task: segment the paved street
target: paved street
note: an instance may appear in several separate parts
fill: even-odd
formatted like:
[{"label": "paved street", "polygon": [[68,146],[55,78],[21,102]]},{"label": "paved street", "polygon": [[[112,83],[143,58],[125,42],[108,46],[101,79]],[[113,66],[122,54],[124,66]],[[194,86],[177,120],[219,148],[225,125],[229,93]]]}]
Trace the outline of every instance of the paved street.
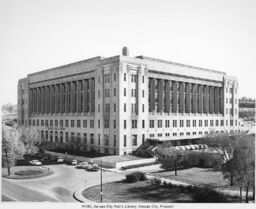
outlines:
[{"label": "paved street", "polygon": [[[100,171],[94,172],[88,172],[83,169],[76,169],[75,167],[66,165],[52,165],[48,167],[55,173],[52,175],[36,179],[24,180],[16,180],[2,179],[2,190],[3,200],[8,200],[12,199],[16,201],[31,202],[35,201],[62,202],[72,202],[76,201],[73,197],[73,193],[79,189],[95,185],[100,183]],[[123,174],[116,173],[105,171],[103,171],[103,183],[113,181],[120,180],[124,178]]]}]

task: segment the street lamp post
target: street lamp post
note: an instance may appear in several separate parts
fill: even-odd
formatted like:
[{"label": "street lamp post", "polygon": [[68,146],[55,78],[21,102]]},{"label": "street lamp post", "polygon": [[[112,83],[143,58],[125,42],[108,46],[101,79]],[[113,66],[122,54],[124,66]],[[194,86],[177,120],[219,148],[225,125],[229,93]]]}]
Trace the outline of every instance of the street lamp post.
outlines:
[{"label": "street lamp post", "polygon": [[102,160],[101,163],[100,175],[101,189],[100,196],[101,194],[101,204],[103,200],[102,184]]}]

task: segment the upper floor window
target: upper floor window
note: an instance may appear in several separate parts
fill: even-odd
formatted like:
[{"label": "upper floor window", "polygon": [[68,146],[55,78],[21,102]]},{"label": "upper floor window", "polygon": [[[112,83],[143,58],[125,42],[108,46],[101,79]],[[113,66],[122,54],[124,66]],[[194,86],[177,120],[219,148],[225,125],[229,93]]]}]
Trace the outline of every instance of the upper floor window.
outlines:
[{"label": "upper floor window", "polygon": [[126,81],[126,73],[124,73],[124,81]]},{"label": "upper floor window", "polygon": [[116,81],[116,73],[114,73],[114,81]]},{"label": "upper floor window", "polygon": [[142,83],[144,83],[144,76],[142,76]]},{"label": "upper floor window", "polygon": [[137,75],[131,74],[131,82],[137,82]]},{"label": "upper floor window", "polygon": [[111,75],[108,74],[104,75],[104,81],[105,83],[109,83],[110,81],[110,76]]}]

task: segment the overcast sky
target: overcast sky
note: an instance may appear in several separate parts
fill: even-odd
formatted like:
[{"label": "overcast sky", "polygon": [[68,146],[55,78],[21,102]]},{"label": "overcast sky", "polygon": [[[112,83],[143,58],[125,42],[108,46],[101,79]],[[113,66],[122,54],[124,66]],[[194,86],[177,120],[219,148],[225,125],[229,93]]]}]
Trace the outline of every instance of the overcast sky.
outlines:
[{"label": "overcast sky", "polygon": [[120,54],[123,46],[127,46],[130,51],[130,56],[142,55],[226,72],[228,74],[237,77],[239,82],[239,96],[255,97],[256,59],[255,60],[256,38],[256,0],[250,0],[154,0],[128,0],[108,0],[101,1],[95,0],[91,1],[85,0],[0,0],[0,35],[1,103],[17,103],[17,81],[30,73],[97,56],[109,57]]}]

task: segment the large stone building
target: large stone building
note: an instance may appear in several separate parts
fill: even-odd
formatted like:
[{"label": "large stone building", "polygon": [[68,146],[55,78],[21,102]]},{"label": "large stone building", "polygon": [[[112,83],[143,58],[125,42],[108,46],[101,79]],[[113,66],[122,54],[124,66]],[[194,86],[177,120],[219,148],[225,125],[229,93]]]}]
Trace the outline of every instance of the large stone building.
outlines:
[{"label": "large stone building", "polygon": [[196,67],[142,56],[130,57],[126,47],[121,55],[108,58],[97,57],[58,67],[30,74],[18,82],[18,119],[19,125],[35,126],[43,139],[62,146],[70,146],[76,149],[87,150],[93,150],[103,153],[122,155],[133,151],[147,139],[162,140],[171,140],[177,144],[189,143],[194,139],[200,138],[211,131],[222,132],[232,132],[238,130],[238,84],[236,78],[228,76],[223,72]]}]

